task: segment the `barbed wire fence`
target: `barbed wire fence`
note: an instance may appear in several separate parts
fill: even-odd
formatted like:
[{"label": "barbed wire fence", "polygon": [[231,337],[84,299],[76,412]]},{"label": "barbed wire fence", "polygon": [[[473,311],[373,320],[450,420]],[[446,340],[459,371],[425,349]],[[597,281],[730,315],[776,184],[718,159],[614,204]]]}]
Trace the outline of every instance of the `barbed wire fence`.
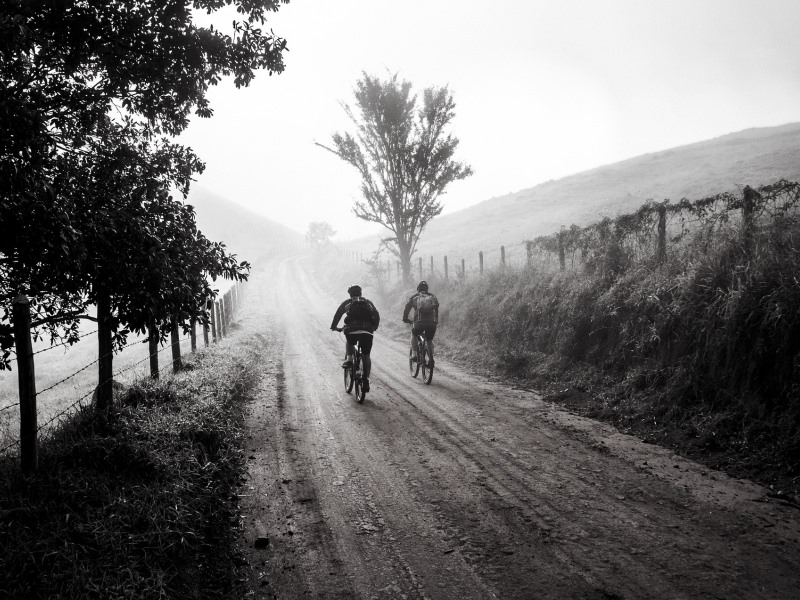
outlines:
[{"label": "barbed wire fence", "polygon": [[[754,252],[758,228],[777,219],[797,218],[800,214],[800,184],[782,180],[756,189],[744,186],[740,194],[724,193],[693,201],[683,199],[678,203],[648,201],[635,212],[605,219],[584,227],[573,225],[554,233],[478,252],[468,259],[459,255],[454,262],[449,255],[416,257],[412,263],[412,273],[421,279],[458,280],[481,275],[485,272],[509,268],[523,268],[535,265],[540,268],[566,270],[612,268],[615,261],[638,262],[652,260],[656,265],[670,259],[686,262],[714,250],[732,238],[738,240],[746,253]],[[389,279],[395,270],[388,260],[383,270]],[[350,252],[346,257],[365,262],[361,253]],[[395,262],[396,278],[401,278],[399,262]]]},{"label": "barbed wire fence", "polygon": [[[8,416],[8,412],[16,408],[19,412],[20,424],[20,436],[0,446],[0,456],[6,455],[16,447],[20,447],[20,457],[24,470],[26,463],[36,469],[36,449],[27,448],[23,441],[26,437],[35,439],[45,430],[92,401],[103,384],[121,383],[121,377],[124,373],[129,384],[146,377],[146,373],[135,373],[135,369],[146,362],[150,363],[150,377],[157,378],[170,368],[176,373],[181,369],[181,346],[190,345],[191,351],[195,352],[197,345],[195,323],[193,321],[187,335],[180,340],[176,334],[162,347],[155,350],[149,336],[137,343],[151,344],[147,356],[114,372],[112,376],[93,385],[84,381],[91,388],[41,424],[35,423],[36,400],[47,393],[60,388],[103,360],[113,358],[114,352],[101,356],[77,369],[42,389],[26,395],[21,383],[19,401],[0,407],[0,417]],[[238,282],[216,301],[207,304],[208,323],[203,326],[203,342],[205,346],[216,343],[228,336],[242,302],[245,289],[243,282]],[[24,369],[22,362],[26,363],[28,371],[32,374],[34,357],[60,347],[70,346],[79,340],[96,333],[96,329],[83,334],[72,340],[56,343],[39,350],[29,352],[25,361],[20,362],[20,356],[15,357],[19,368]],[[27,403],[34,411],[34,429],[24,430],[22,413]],[[173,359],[159,368],[157,359],[162,353],[170,351]],[[28,456],[33,451],[33,458]]]}]

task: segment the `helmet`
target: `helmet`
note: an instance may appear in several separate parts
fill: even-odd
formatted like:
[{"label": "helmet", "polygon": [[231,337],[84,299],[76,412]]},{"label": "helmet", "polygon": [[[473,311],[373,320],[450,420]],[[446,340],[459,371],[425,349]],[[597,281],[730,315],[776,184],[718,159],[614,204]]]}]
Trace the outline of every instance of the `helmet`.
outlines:
[{"label": "helmet", "polygon": [[426,281],[422,280],[423,281],[420,281],[416,289],[419,291],[427,292],[428,290],[428,284]]},{"label": "helmet", "polygon": [[347,291],[350,296],[359,296],[362,294],[362,290],[360,286],[356,284],[349,287]]}]

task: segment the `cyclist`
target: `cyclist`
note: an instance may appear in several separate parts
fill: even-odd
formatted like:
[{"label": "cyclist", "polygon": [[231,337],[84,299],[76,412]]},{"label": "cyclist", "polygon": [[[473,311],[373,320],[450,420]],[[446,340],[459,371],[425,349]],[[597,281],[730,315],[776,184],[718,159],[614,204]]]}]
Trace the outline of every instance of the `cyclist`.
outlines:
[{"label": "cyclist", "polygon": [[[403,322],[412,324],[411,340],[412,356],[412,361],[419,361],[419,349],[417,343],[417,336],[423,333],[428,343],[431,359],[431,367],[433,363],[433,339],[437,329],[439,304],[438,300],[434,294],[430,293],[428,283],[422,279],[417,286],[417,293],[411,296],[405,306],[403,316]],[[415,311],[413,321],[408,318],[412,307]]]},{"label": "cyclist", "polygon": [[347,369],[352,363],[355,343],[359,343],[361,349],[363,364],[363,388],[365,392],[369,392],[369,377],[371,369],[371,362],[370,353],[373,341],[373,332],[379,327],[380,315],[372,302],[362,296],[362,288],[358,285],[352,285],[347,290],[350,298],[341,303],[334,316],[331,325],[331,330],[336,330],[340,319],[344,314],[344,326],[343,330],[346,340],[346,357],[342,366]]}]

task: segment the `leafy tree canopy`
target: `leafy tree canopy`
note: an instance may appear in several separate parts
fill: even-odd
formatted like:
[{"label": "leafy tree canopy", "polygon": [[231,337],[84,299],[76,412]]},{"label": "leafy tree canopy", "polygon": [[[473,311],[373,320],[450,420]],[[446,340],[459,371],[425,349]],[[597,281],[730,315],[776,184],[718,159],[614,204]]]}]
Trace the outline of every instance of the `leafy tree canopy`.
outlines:
[{"label": "leafy tree canopy", "polygon": [[[160,298],[166,310],[190,316],[200,300],[196,294],[209,294],[206,276],[244,277],[247,267],[197,231],[192,210],[168,196],[175,189],[185,197],[192,176],[203,168],[191,151],[157,137],[177,134],[186,127],[192,109],[203,118],[213,114],[205,93],[223,77],[230,76],[237,87],[248,85],[258,69],[281,73],[286,42],[263,28],[267,15],[288,0],[9,0],[0,7],[0,302],[0,349],[8,359],[10,299],[21,291],[31,296],[37,319],[52,335],[74,340],[78,325],[67,317],[83,314],[101,288],[110,292],[117,319],[136,328],[143,320],[132,313],[133,295],[122,288],[137,289],[147,298]],[[232,4],[239,15],[228,33],[193,23],[193,9],[211,13]],[[173,291],[165,291],[163,283],[146,283],[154,268],[172,277]]]},{"label": "leafy tree canopy", "polygon": [[358,171],[362,181],[361,188],[363,199],[355,203],[354,212],[358,218],[383,225],[393,234],[383,240],[387,247],[400,258],[405,278],[409,280],[411,272],[411,257],[422,230],[443,208],[439,199],[451,183],[472,175],[472,168],[454,159],[459,140],[447,131],[455,115],[455,103],[448,87],[431,87],[424,89],[419,107],[410,82],[399,80],[397,74],[386,80],[363,73],[355,88],[355,109],[343,103],[343,108],[355,127],[355,133],[333,133],[333,148],[316,144],[335,154]]},{"label": "leafy tree canopy", "polygon": [[319,222],[313,222],[309,223],[309,227],[305,237],[309,243],[317,245],[330,243],[330,238],[337,234],[336,232],[329,223],[323,221]]}]

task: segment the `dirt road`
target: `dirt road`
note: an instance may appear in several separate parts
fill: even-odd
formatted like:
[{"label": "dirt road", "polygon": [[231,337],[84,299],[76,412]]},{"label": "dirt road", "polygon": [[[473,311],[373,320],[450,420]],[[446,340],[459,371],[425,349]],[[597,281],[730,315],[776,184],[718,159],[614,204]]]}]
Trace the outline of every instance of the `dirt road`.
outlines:
[{"label": "dirt road", "polygon": [[574,416],[541,401],[537,395],[488,382],[440,359],[430,387],[408,375],[406,345],[376,333],[372,390],[362,406],[343,390],[341,368],[343,340],[328,328],[339,299],[328,296],[316,284],[308,258],[285,259],[265,288],[254,277],[250,302],[269,307],[275,319],[257,335],[271,351],[264,363],[264,378],[250,407],[248,449],[249,476],[242,496],[244,543],[249,561],[251,598],[623,598],[630,599],[731,598],[798,598],[800,584],[800,510],[771,499],[764,488],[714,472],[596,422]]}]

